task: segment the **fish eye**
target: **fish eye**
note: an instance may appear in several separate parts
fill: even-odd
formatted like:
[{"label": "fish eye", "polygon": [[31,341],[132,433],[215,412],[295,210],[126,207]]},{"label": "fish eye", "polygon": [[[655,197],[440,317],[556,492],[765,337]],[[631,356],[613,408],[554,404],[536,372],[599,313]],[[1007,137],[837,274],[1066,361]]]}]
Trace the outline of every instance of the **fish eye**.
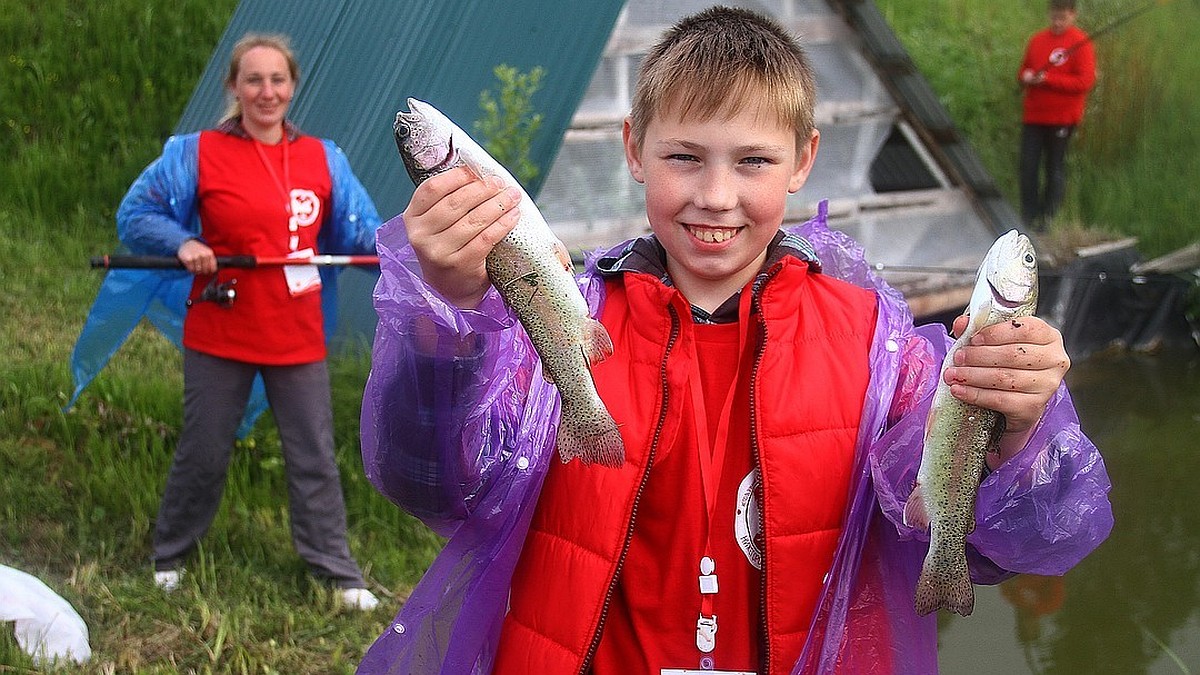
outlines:
[{"label": "fish eye", "polygon": [[1032,253],[1027,253],[1024,258],[1025,264],[1032,264],[1035,262],[1035,258]]},{"label": "fish eye", "polygon": [[395,131],[397,136],[402,139],[407,139],[411,135],[411,131],[407,124],[401,124],[396,127]]}]

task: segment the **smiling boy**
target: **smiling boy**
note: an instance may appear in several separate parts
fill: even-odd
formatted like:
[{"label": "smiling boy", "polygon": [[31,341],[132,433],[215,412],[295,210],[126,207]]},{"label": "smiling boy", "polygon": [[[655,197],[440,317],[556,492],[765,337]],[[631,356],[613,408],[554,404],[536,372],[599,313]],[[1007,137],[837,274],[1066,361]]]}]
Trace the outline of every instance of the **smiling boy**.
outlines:
[{"label": "smiling boy", "polygon": [[[406,211],[379,231],[382,275],[375,301],[381,318],[362,417],[364,464],[378,490],[450,539],[396,619],[364,657],[360,673],[787,673],[935,673],[936,623],[913,612],[912,591],[926,544],[900,517],[919,463],[924,419],[948,339],[939,328],[915,329],[903,298],[873,275],[854,242],[826,227],[824,211],[797,229],[781,229],[788,195],[802,189],[818,152],[813,74],[801,47],[776,23],[746,10],[716,7],[680,21],[645,57],[623,139],[630,174],[644,186],[651,234],[591,256],[579,284],[614,343],[614,356],[592,367],[597,388],[622,430],[627,462],[615,469],[556,461],[553,449],[559,404],[527,340],[488,284],[483,257],[515,224],[518,195],[456,168],[419,185]],[[1004,412],[1008,431],[980,493],[981,521],[969,552],[976,582],[995,583],[1017,571],[1060,574],[1094,548],[1108,532],[1107,478],[1095,447],[1083,436],[1061,383],[1069,364],[1059,332],[1038,318],[982,331],[947,376],[957,397]],[[1038,521],[1037,514],[1069,508],[1097,514],[1067,527]],[[1047,483],[1009,488],[1054,457]]]}]

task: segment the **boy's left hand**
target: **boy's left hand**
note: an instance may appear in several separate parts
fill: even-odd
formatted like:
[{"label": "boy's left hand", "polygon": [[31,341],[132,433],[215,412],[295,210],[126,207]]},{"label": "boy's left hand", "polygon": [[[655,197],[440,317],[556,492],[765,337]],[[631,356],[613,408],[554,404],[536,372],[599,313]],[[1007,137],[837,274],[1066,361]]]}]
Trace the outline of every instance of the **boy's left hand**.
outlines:
[{"label": "boy's left hand", "polygon": [[[1031,316],[1003,322],[980,330],[969,342],[956,352],[953,366],[946,369],[944,378],[953,396],[965,402],[998,411],[1006,417],[1005,433],[1001,440],[1000,462],[1018,452],[1024,445],[1071,365],[1060,332],[1040,318]],[[960,334],[966,327],[966,316],[959,316],[954,323],[954,334]]]}]

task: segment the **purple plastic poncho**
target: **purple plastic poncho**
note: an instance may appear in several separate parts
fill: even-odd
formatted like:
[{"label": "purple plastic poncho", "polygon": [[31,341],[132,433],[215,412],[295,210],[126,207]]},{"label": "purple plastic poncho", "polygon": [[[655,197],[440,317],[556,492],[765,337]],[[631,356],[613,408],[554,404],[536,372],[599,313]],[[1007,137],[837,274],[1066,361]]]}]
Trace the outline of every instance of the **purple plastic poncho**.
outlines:
[{"label": "purple plastic poncho", "polygon": [[[548,466],[556,460],[552,431],[559,417],[558,395],[541,375],[538,360],[522,330],[492,288],[477,310],[464,311],[447,304],[423,281],[399,216],[378,230],[382,274],[374,295],[379,321],[361,419],[362,449],[366,474],[379,491],[449,540],[387,630],[372,645],[357,670],[362,674],[490,673],[506,606],[508,588]],[[793,230],[814,245],[826,273],[878,292],[879,311],[871,357],[871,380],[864,405],[846,523],[796,673],[882,673],[925,675],[937,672],[936,616],[917,617],[913,608],[913,592],[929,536],[902,525],[902,507],[916,479],[927,412],[949,338],[940,324],[916,328],[903,297],[872,272],[859,246],[844,234],[828,229],[824,203],[815,218]],[[1066,388],[1060,387],[1024,449],[988,476],[981,485],[976,507],[977,527],[968,539],[973,581],[994,584],[1018,572],[1060,576],[1106,538],[1112,526],[1108,476],[1096,447],[1082,434]],[[592,256],[579,283],[594,313],[602,301],[603,287]]]}]

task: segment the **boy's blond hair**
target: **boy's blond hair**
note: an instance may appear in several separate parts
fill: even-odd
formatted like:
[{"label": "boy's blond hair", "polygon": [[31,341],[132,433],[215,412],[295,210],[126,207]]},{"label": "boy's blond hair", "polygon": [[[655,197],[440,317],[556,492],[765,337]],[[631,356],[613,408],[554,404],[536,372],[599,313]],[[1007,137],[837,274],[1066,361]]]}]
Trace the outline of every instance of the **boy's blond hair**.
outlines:
[{"label": "boy's blond hair", "polygon": [[745,9],[716,6],[682,20],[669,30],[647,54],[641,66],[630,116],[632,136],[638,148],[643,143],[647,126],[654,115],[670,113],[682,118],[707,120],[719,115],[731,116],[753,102],[761,102],[781,120],[795,129],[798,143],[806,145],[814,128],[815,80],[808,58],[796,39],[771,19]]},{"label": "boy's blond hair", "polygon": [[[228,91],[236,85],[239,72],[241,58],[250,50],[257,47],[265,47],[274,49],[284,56],[293,82],[298,86],[300,78],[300,70],[298,62],[291,48],[289,36],[281,34],[270,34],[246,33],[234,46],[231,52],[228,70],[224,83]],[[240,102],[233,97],[229,102],[225,111],[221,118],[221,122],[240,116],[242,112]]]}]

